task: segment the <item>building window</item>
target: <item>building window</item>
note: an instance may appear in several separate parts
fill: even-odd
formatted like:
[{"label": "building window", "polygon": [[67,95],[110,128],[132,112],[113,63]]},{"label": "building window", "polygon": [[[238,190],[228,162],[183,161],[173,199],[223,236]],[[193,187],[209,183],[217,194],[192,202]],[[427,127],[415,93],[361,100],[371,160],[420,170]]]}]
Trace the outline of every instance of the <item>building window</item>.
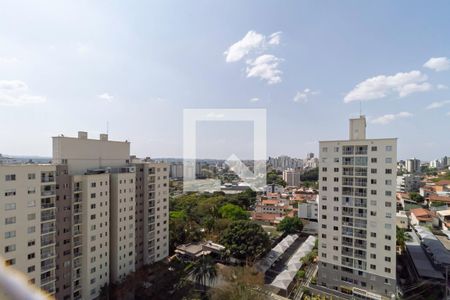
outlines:
[{"label": "building window", "polygon": [[386,158],[385,159],[385,163],[388,163],[386,164],[391,163],[392,163],[392,158],[388,158],[390,157]]},{"label": "building window", "polygon": [[6,175],[5,176],[5,181],[15,181],[16,179],[16,175],[14,174],[8,174]]},{"label": "building window", "polygon": [[385,174],[392,174],[392,169],[385,169]]},{"label": "building window", "polygon": [[29,173],[28,176],[28,180],[34,180],[36,178],[36,174],[34,173]]},{"label": "building window", "polygon": [[7,231],[9,232],[5,232],[4,237],[5,235],[5,239],[12,238],[16,236],[16,231]]},{"label": "building window", "polygon": [[16,222],[16,217],[7,217],[9,218],[5,218],[5,223],[6,225],[11,224],[15,224]]},{"label": "building window", "polygon": [[12,245],[5,246],[4,251],[6,253],[12,252],[16,250],[16,245],[14,244]]},{"label": "building window", "polygon": [[392,146],[388,145],[387,147],[386,145],[386,151],[388,151],[388,152],[392,151]]},{"label": "building window", "polygon": [[372,146],[371,149],[371,151],[376,152],[377,150],[377,146]]},{"label": "building window", "polygon": [[35,271],[35,266],[34,265],[29,267],[28,266],[27,272],[30,273]]},{"label": "building window", "polygon": [[16,208],[16,203],[6,203],[5,206],[5,210],[7,211],[11,210],[15,210]]}]

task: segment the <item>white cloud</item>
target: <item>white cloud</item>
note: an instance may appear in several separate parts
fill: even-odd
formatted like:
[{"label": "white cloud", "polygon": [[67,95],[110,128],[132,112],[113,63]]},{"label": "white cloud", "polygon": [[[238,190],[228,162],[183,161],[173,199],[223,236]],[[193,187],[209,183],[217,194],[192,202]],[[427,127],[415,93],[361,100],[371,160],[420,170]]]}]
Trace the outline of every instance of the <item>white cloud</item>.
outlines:
[{"label": "white cloud", "polygon": [[262,80],[266,80],[268,84],[274,84],[278,83],[282,81],[281,76],[282,72],[278,69],[279,63],[282,59],[270,54],[265,54],[260,56],[253,60],[247,60],[247,65],[246,72],[248,78],[252,77],[256,77]]},{"label": "white cloud", "polygon": [[265,40],[265,36],[254,31],[249,31],[243,38],[229,47],[224,53],[226,56],[226,62],[235,62],[240,60],[247,55],[252,51],[260,48],[264,46]]},{"label": "white cloud", "polygon": [[449,88],[445,85],[443,84],[438,84],[437,87],[438,90],[445,90]]},{"label": "white cloud", "polygon": [[27,93],[29,89],[27,85],[23,82],[18,80],[0,80],[0,106],[20,106],[30,104],[35,104],[42,103],[46,102],[46,98],[41,96],[31,95]]},{"label": "white cloud", "polygon": [[298,91],[295,96],[293,100],[295,102],[300,103],[304,103],[302,104],[309,102],[310,98],[313,96],[318,94],[320,92],[316,91],[312,91],[311,89],[307,88],[302,91]]},{"label": "white cloud", "polygon": [[408,112],[399,112],[401,113],[393,114],[386,114],[384,115],[371,120],[371,123],[385,125],[394,121],[397,119],[404,118],[412,117],[414,115]]},{"label": "white cloud", "polygon": [[224,53],[226,56],[226,62],[236,62],[248,55],[252,52],[260,52],[264,50],[269,46],[275,46],[280,44],[281,38],[281,32],[277,32],[273,33],[267,37],[265,35],[258,33],[254,31],[248,31],[246,35],[240,40],[229,47]]},{"label": "white cloud", "polygon": [[0,57],[0,64],[13,64],[19,62],[19,60],[15,57]]},{"label": "white cloud", "polygon": [[433,87],[427,81],[427,76],[419,71],[413,71],[402,73],[401,72],[394,75],[386,76],[388,75],[381,75],[370,78],[358,84],[345,96],[344,101],[346,103],[357,101],[365,101],[384,98],[389,95],[396,94],[401,98],[413,93],[427,91]]},{"label": "white cloud", "polygon": [[280,31],[278,32],[272,33],[269,37],[269,41],[267,42],[271,45],[279,45],[281,40],[281,36],[282,32]]},{"label": "white cloud", "polygon": [[431,69],[438,72],[450,69],[450,59],[449,59],[446,57],[438,57],[434,58],[430,58],[423,66],[427,68]]},{"label": "white cloud", "polygon": [[450,104],[450,100],[448,100],[444,101],[434,102],[427,106],[426,109],[431,110],[429,109],[434,109],[442,107],[446,105]]},{"label": "white cloud", "polygon": [[447,115],[450,116],[450,112],[448,112]]},{"label": "white cloud", "polygon": [[256,102],[260,101],[260,99],[256,97],[252,98],[248,101],[252,102]]},{"label": "white cloud", "polygon": [[107,93],[103,93],[103,94],[98,95],[98,99],[99,98],[106,101],[107,102],[113,102],[111,101],[115,98],[113,96]]}]

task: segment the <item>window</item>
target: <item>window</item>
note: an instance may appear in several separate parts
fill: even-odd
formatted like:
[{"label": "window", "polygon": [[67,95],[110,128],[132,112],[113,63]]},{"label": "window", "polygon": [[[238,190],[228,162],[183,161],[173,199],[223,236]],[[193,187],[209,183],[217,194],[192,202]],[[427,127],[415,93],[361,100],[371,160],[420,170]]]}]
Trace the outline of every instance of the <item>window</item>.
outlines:
[{"label": "window", "polygon": [[5,176],[5,181],[15,181],[16,179],[16,175],[14,174],[8,174],[6,175]]},{"label": "window", "polygon": [[31,226],[27,228],[27,231],[30,235],[30,233],[34,233],[35,231],[35,226]]},{"label": "window", "polygon": [[391,202],[385,202],[385,207],[391,207],[392,203],[391,205]]},{"label": "window", "polygon": [[96,198],[96,194],[95,193],[91,193],[90,197],[91,199]]},{"label": "window", "polygon": [[15,210],[16,208],[16,203],[5,203],[5,210],[7,211],[11,210]]},{"label": "window", "polygon": [[34,246],[35,244],[35,240],[29,240],[28,243],[28,247]]},{"label": "window", "polygon": [[392,146],[389,145],[385,147],[386,151],[389,151],[387,152],[392,151]]},{"label": "window", "polygon": [[28,254],[27,258],[28,256],[28,260],[36,258],[35,257],[35,253],[31,253],[29,254]]},{"label": "window", "polygon": [[376,259],[376,254],[371,253],[370,256],[371,259]]},{"label": "window", "polygon": [[385,185],[392,185],[392,180],[385,180]]},{"label": "window", "polygon": [[36,214],[34,213],[30,214],[28,214],[27,217],[28,221],[35,220],[36,218]]},{"label": "window", "polygon": [[387,262],[391,262],[391,258],[389,257],[385,257],[385,261]]},{"label": "window", "polygon": [[95,188],[96,186],[96,182],[92,182],[91,185],[92,188]]},{"label": "window", "polygon": [[27,205],[29,207],[35,207],[36,205],[36,201],[34,200],[28,200]]},{"label": "window", "polygon": [[371,190],[371,195],[377,195],[377,191],[375,190]]},{"label": "window", "polygon": [[392,163],[392,158],[388,157],[389,158],[385,158],[385,163]]},{"label": "window", "polygon": [[371,163],[377,163],[377,158],[371,158]]},{"label": "window", "polygon": [[16,245],[14,244],[12,245],[5,246],[4,252],[7,253],[12,252],[16,250]]},{"label": "window", "polygon": [[34,180],[36,178],[36,174],[34,173],[29,173],[28,176],[28,180]]},{"label": "window", "polygon": [[385,239],[387,240],[391,240],[391,236],[389,235],[385,235]]},{"label": "window", "polygon": [[8,266],[14,265],[16,264],[16,260],[14,259],[10,259],[5,261],[5,265]]},{"label": "window", "polygon": [[327,147],[323,147],[322,149],[323,150],[321,151],[326,153],[328,150],[328,148]]},{"label": "window", "polygon": [[16,217],[7,217],[9,218],[5,218],[5,223],[6,225],[11,224],[15,224],[16,222]]},{"label": "window", "polygon": [[323,167],[322,170],[323,172],[327,172],[327,168],[325,167]]},{"label": "window", "polygon": [[392,192],[390,191],[385,191],[385,196],[392,196]]},{"label": "window", "polygon": [[371,184],[377,184],[377,180],[375,179],[371,179]]},{"label": "window", "polygon": [[30,273],[35,271],[35,266],[34,265],[29,267],[28,266],[27,272]]},{"label": "window", "polygon": [[322,177],[322,181],[327,181],[327,177]]},{"label": "window", "polygon": [[10,190],[5,190],[5,194],[4,192],[5,197],[14,196],[16,195],[16,190],[14,189],[8,189]]},{"label": "window", "polygon": [[385,272],[387,273],[391,273],[391,269],[389,268],[385,268]]},{"label": "window", "polygon": [[372,146],[371,149],[371,151],[375,152],[376,150],[377,152],[377,146]]},{"label": "window", "polygon": [[9,232],[5,232],[4,237],[5,235],[5,239],[12,238],[16,236],[16,231],[7,231]]},{"label": "window", "polygon": [[392,174],[392,169],[385,169],[385,174]]},{"label": "window", "polygon": [[377,174],[377,169],[373,168],[371,170],[371,174]]}]

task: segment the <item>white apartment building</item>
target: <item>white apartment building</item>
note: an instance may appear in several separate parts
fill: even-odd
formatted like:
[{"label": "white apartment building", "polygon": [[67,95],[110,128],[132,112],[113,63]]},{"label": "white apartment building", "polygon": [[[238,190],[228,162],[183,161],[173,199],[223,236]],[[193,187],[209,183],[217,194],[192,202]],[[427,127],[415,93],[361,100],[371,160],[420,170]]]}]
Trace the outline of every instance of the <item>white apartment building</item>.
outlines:
[{"label": "white apartment building", "polygon": [[299,186],[301,182],[300,177],[301,176],[300,172],[293,169],[286,169],[288,170],[284,170],[282,176],[283,180],[287,183],[287,186],[295,186],[295,187]]},{"label": "white apartment building", "polygon": [[30,283],[53,295],[55,291],[55,233],[56,229],[55,222],[55,166],[40,164],[20,164],[4,165],[0,164],[0,223],[0,255],[6,265],[23,273],[28,279]]},{"label": "white apartment building", "polygon": [[405,162],[406,171],[409,173],[416,173],[420,171],[420,166],[421,162],[419,159],[413,158],[414,159],[409,159],[405,161]]},{"label": "white apartment building", "polygon": [[403,174],[405,175],[397,176],[396,181],[396,186],[397,184],[396,191],[399,192],[419,192],[420,187],[421,183],[421,177],[413,174]]},{"label": "white apartment building", "polygon": [[302,219],[315,220],[319,219],[318,218],[318,210],[319,212],[318,205],[318,199],[314,199],[316,200],[307,200],[306,202],[300,203],[298,205],[298,217]]},{"label": "white apartment building", "polygon": [[[146,162],[147,174],[152,174],[143,181],[140,175],[141,168],[131,163],[129,142],[109,141],[107,135],[101,134],[99,139],[89,139],[86,132],[79,132],[78,138],[59,136],[53,138],[53,161],[57,164],[58,202],[58,243],[57,247],[58,259],[56,298],[61,299],[96,299],[106,284],[117,283],[121,281],[138,267],[163,259],[168,255],[168,189],[169,183],[168,174],[169,170],[168,165]],[[149,207],[154,213],[147,218],[145,226],[138,213],[149,214]],[[138,246],[146,244],[151,251],[138,253]],[[148,233],[144,239],[143,231]]]},{"label": "white apartment building", "polygon": [[350,140],[320,141],[319,176],[319,258],[318,284],[329,289],[337,290],[350,297],[365,299],[389,299],[396,291],[396,205],[395,194],[396,184],[397,140],[393,138],[385,139],[366,139],[366,125],[365,116],[350,120]]}]

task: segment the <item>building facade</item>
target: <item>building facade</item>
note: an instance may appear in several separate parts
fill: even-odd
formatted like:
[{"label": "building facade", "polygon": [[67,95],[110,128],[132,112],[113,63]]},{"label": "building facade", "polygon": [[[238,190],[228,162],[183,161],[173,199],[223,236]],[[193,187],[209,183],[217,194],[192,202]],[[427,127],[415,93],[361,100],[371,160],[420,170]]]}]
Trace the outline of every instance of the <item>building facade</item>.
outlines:
[{"label": "building facade", "polygon": [[283,173],[282,177],[285,182],[286,182],[287,186],[293,186],[297,187],[299,186],[301,182],[300,177],[300,172],[293,169],[286,169],[288,170],[284,170]]},{"label": "building facade", "polygon": [[329,289],[337,290],[352,297],[367,299],[389,299],[396,289],[396,202],[395,198],[396,180],[397,139],[366,139],[365,129],[366,125],[365,116],[350,120],[350,140],[324,141],[320,142],[319,193],[319,259],[318,284]]},{"label": "building facade", "polygon": [[1,224],[0,245],[0,255],[4,261],[5,265],[15,269],[24,274],[30,283],[35,285],[51,295],[55,294],[55,270],[56,216],[55,212],[56,188],[56,169],[54,165],[24,164],[0,165],[0,220]]}]

